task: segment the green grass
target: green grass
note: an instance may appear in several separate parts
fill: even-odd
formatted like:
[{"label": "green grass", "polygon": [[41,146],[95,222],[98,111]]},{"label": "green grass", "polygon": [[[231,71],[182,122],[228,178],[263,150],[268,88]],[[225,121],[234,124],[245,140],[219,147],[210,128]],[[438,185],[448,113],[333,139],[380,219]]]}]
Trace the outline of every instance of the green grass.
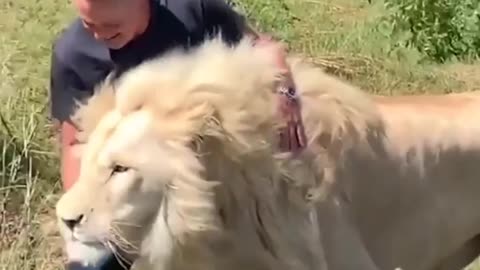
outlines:
[{"label": "green grass", "polygon": [[451,62],[442,66],[437,65],[419,64],[419,53],[412,49],[399,48],[391,51],[392,44],[391,37],[384,35],[379,23],[380,16],[386,14],[382,1],[374,1],[370,6],[366,0],[307,0],[303,1],[293,0],[242,0],[237,2],[241,10],[258,23],[258,28],[271,33],[289,44],[292,50],[314,58],[331,72],[341,76],[370,92],[383,94],[430,93],[440,93],[458,91],[462,91],[468,88],[468,81],[448,72]]},{"label": "green grass", "polygon": [[[61,269],[60,249],[52,237],[44,232],[50,231],[51,212],[59,190],[58,156],[52,136],[48,119],[48,101],[49,69],[51,41],[74,15],[66,1],[52,0],[34,1],[2,0],[0,4],[0,116],[0,149],[1,153],[0,172],[0,270],[33,269]],[[386,12],[380,2],[369,5],[366,0],[242,0],[238,8],[248,16],[259,30],[269,32],[289,45],[290,50],[312,58],[329,72],[336,74],[372,93],[390,94],[455,92],[478,89],[480,69],[469,63],[422,64],[418,62],[418,52],[407,49],[391,50],[390,37],[383,35],[377,19]]]}]

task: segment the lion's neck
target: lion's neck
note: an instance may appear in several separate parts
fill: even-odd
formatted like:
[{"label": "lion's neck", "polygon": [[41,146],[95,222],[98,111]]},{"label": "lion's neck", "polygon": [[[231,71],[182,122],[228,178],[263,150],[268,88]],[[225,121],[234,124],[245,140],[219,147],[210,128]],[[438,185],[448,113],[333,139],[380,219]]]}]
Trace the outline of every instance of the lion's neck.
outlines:
[{"label": "lion's neck", "polygon": [[[285,269],[273,260],[268,253],[255,247],[246,231],[236,230],[232,227],[238,228],[238,221],[234,227],[229,225],[232,220],[229,215],[224,221],[229,222],[223,228],[213,229],[207,229],[203,231],[179,231],[177,227],[186,228],[180,223],[189,222],[179,215],[182,209],[177,209],[174,203],[165,202],[162,207],[153,225],[149,236],[145,238],[142,248],[143,252],[136,263],[136,268],[144,270],[222,270],[227,269],[238,270],[249,269],[260,270]],[[249,212],[244,209],[236,209],[236,213]],[[248,227],[248,223],[242,223]],[[231,211],[226,209],[222,210]]]},{"label": "lion's neck", "polygon": [[[253,154],[247,158],[240,160],[233,160],[221,153],[215,153],[204,159],[209,174],[205,177],[222,183],[216,190],[216,203],[222,222],[222,230],[225,234],[224,240],[229,243],[235,256],[246,259],[256,265],[255,269],[316,269],[322,262],[323,257],[319,256],[320,238],[316,221],[313,217],[313,206],[309,204],[306,196],[307,186],[313,186],[319,180],[314,173],[310,173],[312,162],[303,162],[298,159],[273,158],[267,153],[257,156]],[[291,181],[302,177],[305,182],[296,184]]]}]

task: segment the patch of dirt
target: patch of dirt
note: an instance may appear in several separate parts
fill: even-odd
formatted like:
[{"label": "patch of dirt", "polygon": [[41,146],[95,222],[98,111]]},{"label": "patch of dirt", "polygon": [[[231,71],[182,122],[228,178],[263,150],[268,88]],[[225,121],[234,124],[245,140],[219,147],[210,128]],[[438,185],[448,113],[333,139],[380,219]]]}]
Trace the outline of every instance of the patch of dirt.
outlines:
[{"label": "patch of dirt", "polygon": [[59,266],[64,265],[66,261],[64,246],[63,241],[57,227],[56,219],[55,214],[53,209],[50,209],[40,214],[36,219],[39,224],[39,233],[41,239],[41,243],[39,244],[39,248],[43,249],[47,255],[49,259],[48,260],[44,260],[42,269],[60,269]]},{"label": "patch of dirt", "polygon": [[62,268],[65,262],[64,249],[63,242],[56,226],[55,212],[53,208],[43,208],[31,214],[32,218],[28,220],[23,216],[21,212],[5,207],[0,207],[0,270],[13,269],[22,269],[57,270]]},{"label": "patch of dirt", "polygon": [[16,241],[16,237],[22,230],[22,220],[21,216],[13,212],[3,208],[0,211],[0,250],[5,250],[11,247],[12,244]]}]

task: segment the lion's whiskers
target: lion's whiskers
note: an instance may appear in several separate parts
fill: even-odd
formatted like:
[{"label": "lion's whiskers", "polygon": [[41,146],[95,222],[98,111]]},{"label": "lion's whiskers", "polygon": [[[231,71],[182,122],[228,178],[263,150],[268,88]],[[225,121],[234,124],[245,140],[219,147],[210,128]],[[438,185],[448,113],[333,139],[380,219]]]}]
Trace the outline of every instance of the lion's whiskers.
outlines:
[{"label": "lion's whiskers", "polygon": [[117,224],[112,224],[112,226],[110,226],[110,230],[111,240],[115,245],[123,251],[128,253],[131,252],[135,252],[139,250],[139,247],[130,242],[121,235],[120,231],[116,225]]},{"label": "lion's whiskers", "polygon": [[133,262],[129,260],[123,256],[122,256],[121,252],[118,252],[117,249],[116,245],[114,243],[113,245],[111,241],[106,241],[105,245],[112,251],[112,253],[115,257],[123,269],[127,270],[130,268],[123,262],[127,262],[130,266],[132,263]]}]

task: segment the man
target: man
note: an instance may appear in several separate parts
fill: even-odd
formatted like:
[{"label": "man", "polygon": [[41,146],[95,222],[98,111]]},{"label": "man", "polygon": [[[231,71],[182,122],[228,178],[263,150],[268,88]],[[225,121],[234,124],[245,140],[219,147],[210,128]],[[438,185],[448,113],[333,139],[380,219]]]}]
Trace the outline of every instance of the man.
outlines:
[{"label": "man", "polygon": [[79,172],[79,161],[74,157],[72,149],[77,131],[70,118],[75,106],[75,100],[81,100],[92,95],[94,86],[111,73],[114,79],[125,71],[154,56],[158,56],[172,48],[180,46],[186,48],[199,44],[204,38],[220,32],[225,42],[234,45],[245,34],[253,34],[249,29],[244,18],[222,0],[72,0],[79,16],[54,42],[51,67],[51,84],[50,89],[51,115],[59,133],[61,152],[61,177],[64,190],[69,189],[75,182]]},{"label": "man", "polygon": [[90,96],[95,85],[112,72],[117,76],[126,70],[149,58],[159,55],[174,47],[180,46],[185,47],[194,46],[203,40],[205,36],[220,32],[226,42],[233,44],[239,40],[247,28],[244,19],[222,0],[73,0],[74,6],[80,15],[60,36],[55,42],[53,48],[51,70],[51,114],[60,134],[61,146],[62,181],[64,189],[70,188],[77,178],[80,163],[73,156],[71,150],[76,130],[70,120],[76,100],[80,100]]}]

